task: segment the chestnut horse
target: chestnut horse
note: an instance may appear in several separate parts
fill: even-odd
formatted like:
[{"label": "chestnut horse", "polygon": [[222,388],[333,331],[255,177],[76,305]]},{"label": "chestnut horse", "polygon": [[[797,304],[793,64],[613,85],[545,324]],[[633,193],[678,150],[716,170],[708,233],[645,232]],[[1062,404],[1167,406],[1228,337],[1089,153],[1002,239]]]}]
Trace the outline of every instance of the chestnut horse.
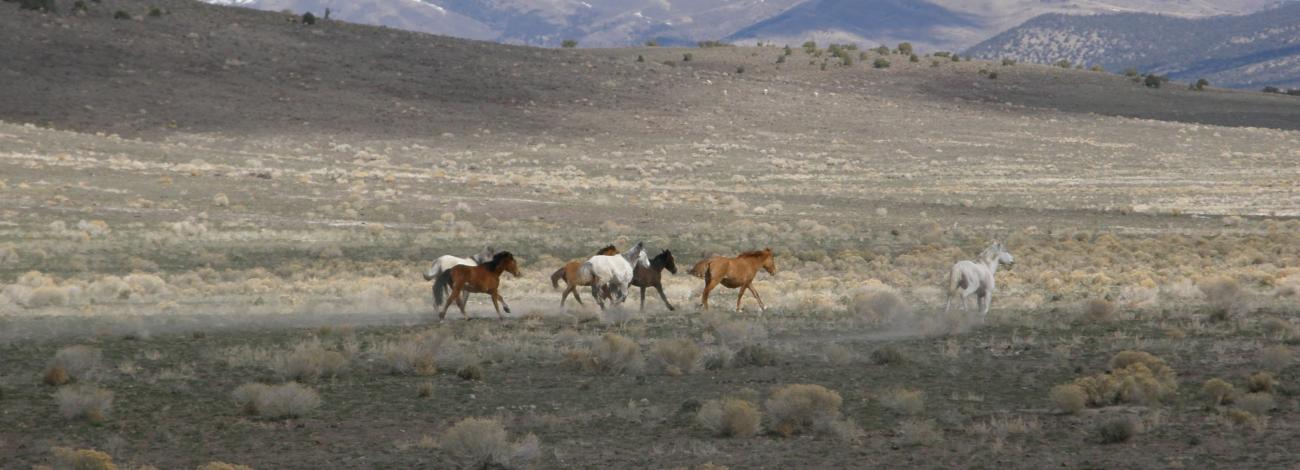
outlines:
[{"label": "chestnut horse", "polygon": [[631,285],[640,288],[640,310],[644,311],[645,292],[647,288],[654,287],[658,292],[662,300],[670,311],[675,310],[665,295],[662,285],[662,271],[666,269],[673,274],[677,273],[675,259],[669,250],[665,250],[650,261],[650,268],[639,265],[635,266]]},{"label": "chestnut horse", "polygon": [[[561,306],[563,307],[568,296],[571,292],[580,305],[583,305],[576,287],[589,284],[583,284],[579,282],[578,275],[579,269],[585,260],[575,260],[567,263],[561,268],[554,272],[551,278],[553,284],[553,288],[558,288],[558,283],[561,279],[564,280],[567,286],[562,295]],[[613,255],[619,253],[614,245],[608,245],[597,252],[597,255]]]},{"label": "chestnut horse", "polygon": [[[458,265],[453,267],[448,271],[451,279],[451,293],[439,314],[439,320],[443,320],[452,302],[456,302],[463,316],[468,319],[463,302],[459,302],[463,291],[467,292],[486,293],[491,297],[499,319],[504,319],[499,304],[504,304],[504,300],[499,293],[500,277],[503,272],[509,272],[517,278],[519,274],[517,263],[512,254],[508,250],[494,254],[491,260],[475,266]],[[506,313],[511,313],[508,304],[505,308]]]},{"label": "chestnut horse", "polygon": [[765,310],[765,306],[757,291],[753,289],[752,283],[759,269],[762,268],[772,275],[776,274],[773,253],[770,247],[760,251],[745,252],[734,258],[714,256],[701,261],[691,268],[689,272],[697,277],[704,279],[705,285],[702,295],[703,310],[708,310],[708,302],[709,294],[719,283],[726,287],[739,289],[736,310],[740,311],[745,290],[749,290],[760,304],[760,308]]}]

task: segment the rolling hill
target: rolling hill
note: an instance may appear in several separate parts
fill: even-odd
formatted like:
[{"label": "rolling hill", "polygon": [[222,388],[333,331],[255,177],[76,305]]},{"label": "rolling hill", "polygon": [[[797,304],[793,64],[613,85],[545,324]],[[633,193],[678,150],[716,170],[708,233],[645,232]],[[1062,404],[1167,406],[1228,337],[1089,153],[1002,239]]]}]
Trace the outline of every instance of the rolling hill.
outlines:
[{"label": "rolling hill", "polygon": [[1257,89],[1265,86],[1300,87],[1300,3],[1289,3],[1277,8],[1249,15],[1193,19],[1135,13],[1083,16],[1053,14],[1038,17],[971,48],[968,54],[987,58],[1008,57],[1030,62],[1049,63],[1065,60],[1078,64],[1097,64],[1109,70],[1133,69],[1169,76],[1177,80],[1194,81],[1204,77],[1217,86]]}]

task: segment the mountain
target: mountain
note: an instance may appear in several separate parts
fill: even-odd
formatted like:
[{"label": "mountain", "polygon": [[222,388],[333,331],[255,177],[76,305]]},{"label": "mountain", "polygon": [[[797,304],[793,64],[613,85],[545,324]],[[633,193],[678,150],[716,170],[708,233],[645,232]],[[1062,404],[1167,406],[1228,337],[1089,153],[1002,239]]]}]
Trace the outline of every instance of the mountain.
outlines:
[{"label": "mountain", "polygon": [[863,46],[909,41],[923,49],[961,50],[1037,16],[1049,13],[1089,14],[1123,12],[1145,12],[1187,17],[1250,13],[1273,4],[1275,0],[688,0],[417,0],[205,0],[215,3],[275,11],[283,10],[323,12],[328,6],[334,19],[461,37],[540,46],[559,46],[564,39],[576,39],[581,47],[617,47],[642,44],[652,39],[663,45],[690,45],[698,41],[722,39],[739,42],[763,41],[796,44],[812,38],[820,42],[853,42]]},{"label": "mountain", "polygon": [[1205,78],[1213,85],[1233,88],[1300,87],[1300,3],[1288,3],[1275,8],[1247,15],[1213,17],[1196,19],[1137,13],[1080,16],[1053,14],[1040,16],[972,47],[967,54],[985,58],[1007,57],[1029,62],[1050,63],[1065,60],[1078,64],[1097,64],[1109,70],[1134,69],[1168,76],[1176,80],[1189,81]]}]

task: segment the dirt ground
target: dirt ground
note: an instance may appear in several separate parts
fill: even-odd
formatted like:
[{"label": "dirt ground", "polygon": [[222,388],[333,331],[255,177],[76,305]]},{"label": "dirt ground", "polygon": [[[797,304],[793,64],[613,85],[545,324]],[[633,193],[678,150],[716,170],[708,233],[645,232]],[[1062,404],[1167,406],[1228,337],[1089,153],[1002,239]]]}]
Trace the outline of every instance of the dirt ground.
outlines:
[{"label": "dirt ground", "polygon": [[[1300,272],[1300,109],[1292,97],[1168,86],[1154,91],[1119,76],[1049,67],[888,55],[890,68],[873,68],[874,51],[846,66],[826,53],[768,47],[541,51],[328,22],[307,28],[276,14],[179,1],[104,0],[85,15],[24,13],[0,2],[0,77],[0,199],[0,469],[57,464],[56,446],[104,451],[123,467],[192,468],[213,460],[262,468],[472,467],[450,430],[465,417],[491,418],[508,433],[493,464],[522,468],[693,468],[708,463],[734,468],[921,467],[1012,468],[1287,468],[1296,466]],[[674,253],[682,272],[665,277],[666,296],[681,309],[667,312],[657,297],[604,312],[592,305],[561,307],[549,273],[612,242],[623,248],[639,241]],[[514,312],[498,322],[484,296],[471,297],[469,322],[453,312],[439,324],[422,273],[439,254],[470,255],[488,244],[519,256],[523,273],[502,283]],[[709,313],[698,309],[701,282],[684,272],[699,258],[773,247],[778,271],[755,282],[769,309],[734,312],[734,290],[716,293]],[[944,276],[955,261],[973,258],[994,239],[1007,243],[1017,266],[999,271],[990,317],[944,311]],[[1164,382],[1139,381],[1115,399],[1065,411],[1052,390],[1081,378],[1131,373],[1112,358],[1126,350],[1153,353],[1173,372]],[[289,418],[252,415],[235,400],[240,385],[296,382],[318,393],[319,406]],[[802,432],[782,433],[777,388],[793,384],[821,384],[841,398]],[[699,412],[723,397],[749,401],[762,416],[754,437],[720,437]],[[113,394],[99,418],[64,413],[62,393],[91,384]],[[46,384],[57,356],[99,351],[66,385]],[[1215,403],[1203,388],[1214,377],[1232,384],[1235,392]],[[302,377],[288,371],[329,359],[337,361],[326,375]],[[1113,444],[1101,428],[1116,422],[1132,424],[1130,438]],[[168,10],[161,16],[114,21],[113,11],[147,12],[151,4]],[[608,333],[631,340],[626,354],[603,355]],[[424,369],[399,367],[407,347],[431,361]]]}]

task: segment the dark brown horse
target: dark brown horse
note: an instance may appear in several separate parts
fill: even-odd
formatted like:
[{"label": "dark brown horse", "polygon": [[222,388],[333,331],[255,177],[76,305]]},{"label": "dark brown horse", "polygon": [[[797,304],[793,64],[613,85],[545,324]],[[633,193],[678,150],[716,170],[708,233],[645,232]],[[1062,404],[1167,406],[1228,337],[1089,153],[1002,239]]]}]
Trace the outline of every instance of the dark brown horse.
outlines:
[{"label": "dark brown horse", "polygon": [[[504,251],[495,254],[491,260],[475,266],[458,265],[453,267],[449,270],[451,281],[451,293],[439,314],[439,320],[443,320],[452,302],[456,302],[463,316],[469,318],[465,311],[464,303],[459,301],[463,292],[486,293],[491,297],[499,319],[504,319],[500,306],[504,301],[499,293],[500,277],[503,272],[509,272],[517,278],[519,273],[516,261],[510,252]],[[506,313],[511,313],[508,304],[505,308]]]},{"label": "dark brown horse", "polygon": [[[577,290],[578,286],[590,285],[590,283],[584,284],[579,281],[578,271],[585,260],[575,260],[567,263],[561,268],[554,272],[551,277],[553,288],[558,288],[558,284],[560,280],[564,280],[567,287],[562,295],[561,306],[563,307],[565,301],[571,292],[580,305],[583,303]],[[611,256],[619,253],[617,249],[614,245],[608,245],[600,250],[596,254],[598,255]]]},{"label": "dark brown horse", "polygon": [[740,311],[744,292],[748,289],[754,296],[759,303],[761,309],[765,309],[765,305],[756,290],[752,288],[752,283],[759,269],[764,269],[772,275],[776,274],[773,251],[769,248],[759,251],[745,252],[734,258],[714,256],[699,262],[688,272],[705,280],[705,286],[702,293],[702,302],[704,311],[708,309],[708,300],[710,292],[719,284],[729,288],[739,288],[736,310]]},{"label": "dark brown horse", "polygon": [[665,295],[662,285],[662,271],[666,269],[673,274],[677,274],[677,267],[675,263],[675,259],[669,250],[665,250],[650,261],[650,267],[646,268],[638,264],[634,266],[634,273],[631,285],[640,288],[640,310],[644,310],[645,293],[647,288],[654,287],[658,292],[662,300],[670,311],[675,310]]}]

